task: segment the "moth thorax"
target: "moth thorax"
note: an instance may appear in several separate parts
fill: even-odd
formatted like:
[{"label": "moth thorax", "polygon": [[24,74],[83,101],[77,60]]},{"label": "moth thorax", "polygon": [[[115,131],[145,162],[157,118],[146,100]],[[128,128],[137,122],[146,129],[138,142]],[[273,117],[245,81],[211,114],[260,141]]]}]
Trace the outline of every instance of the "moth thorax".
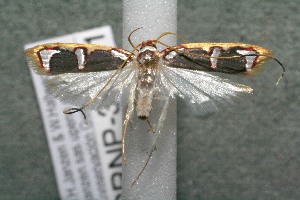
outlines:
[{"label": "moth thorax", "polygon": [[137,114],[140,119],[144,119],[144,120],[148,118],[150,113],[152,109],[152,101],[154,96],[155,90],[155,73],[156,69],[152,68],[147,68],[145,69],[141,69],[139,76],[137,91],[137,104],[136,106]]},{"label": "moth thorax", "polygon": [[150,69],[152,68],[144,70],[143,70],[141,74],[140,75],[140,79],[139,79],[140,81],[139,88],[142,90],[146,92],[154,87],[155,75],[154,69]]},{"label": "moth thorax", "polygon": [[158,52],[156,48],[152,46],[145,46],[140,50],[138,55],[137,56],[137,60],[142,66],[143,67],[156,67],[157,64],[159,60],[159,57]]}]

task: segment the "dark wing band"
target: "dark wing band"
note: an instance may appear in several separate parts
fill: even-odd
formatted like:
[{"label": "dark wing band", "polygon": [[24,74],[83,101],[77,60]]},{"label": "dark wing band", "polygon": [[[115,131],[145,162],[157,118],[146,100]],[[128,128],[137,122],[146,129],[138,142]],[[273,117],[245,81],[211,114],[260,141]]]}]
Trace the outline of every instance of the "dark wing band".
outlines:
[{"label": "dark wing band", "polygon": [[241,73],[250,74],[259,69],[262,63],[266,60],[271,57],[271,51],[258,46],[246,44],[238,43],[192,43],[188,44],[183,44],[173,47],[167,49],[163,51],[163,59],[165,64],[170,67],[181,68],[204,71],[213,72],[213,71],[225,73],[236,74]]},{"label": "dark wing band", "polygon": [[99,45],[86,44],[64,43],[51,43],[37,46],[26,50],[26,54],[30,65],[38,74],[45,75],[56,75],[66,73],[75,73],[92,72],[103,71],[116,70],[127,58],[130,54],[130,52],[120,49],[107,46]]}]

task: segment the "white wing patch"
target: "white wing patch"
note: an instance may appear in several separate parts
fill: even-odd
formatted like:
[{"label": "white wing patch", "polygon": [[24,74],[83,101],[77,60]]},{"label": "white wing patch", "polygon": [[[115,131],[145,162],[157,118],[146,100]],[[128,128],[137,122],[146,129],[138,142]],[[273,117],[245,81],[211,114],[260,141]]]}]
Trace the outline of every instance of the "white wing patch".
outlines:
[{"label": "white wing patch", "polygon": [[[247,71],[251,71],[253,67],[254,62],[257,57],[258,56],[246,56],[246,63],[245,67]],[[256,54],[256,52],[255,51],[241,50],[237,50],[237,54],[238,53],[242,55],[247,55]]]},{"label": "white wing patch", "polygon": [[78,48],[77,50],[76,48],[75,54],[77,58],[78,65],[78,69],[83,69],[85,67],[86,57],[84,53],[84,50],[80,48]]},{"label": "white wing patch", "polygon": [[54,54],[59,53],[61,52],[59,50],[55,50],[45,49],[43,51],[42,49],[39,53],[39,54],[41,58],[43,67],[48,71],[50,71],[50,60]]},{"label": "white wing patch", "polygon": [[115,50],[112,50],[111,52],[112,56],[119,58],[123,60],[126,60],[127,59],[127,55],[123,53],[119,52]]},{"label": "white wing patch", "polygon": [[217,67],[218,58],[217,58],[220,54],[221,53],[221,49],[217,47],[213,49],[213,51],[211,55],[212,57],[210,58],[211,68],[216,69]]}]

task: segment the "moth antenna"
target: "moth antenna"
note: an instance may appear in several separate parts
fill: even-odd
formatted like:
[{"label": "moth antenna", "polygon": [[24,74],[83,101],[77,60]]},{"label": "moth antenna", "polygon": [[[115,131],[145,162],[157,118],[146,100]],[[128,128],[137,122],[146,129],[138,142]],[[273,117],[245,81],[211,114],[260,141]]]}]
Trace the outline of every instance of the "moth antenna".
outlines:
[{"label": "moth antenna", "polygon": [[124,124],[122,138],[122,154],[123,160],[126,166],[127,166],[127,158],[125,152],[125,141],[127,130],[128,123],[129,119],[129,115],[126,115],[126,119],[124,120]]},{"label": "moth antenna", "polygon": [[281,66],[283,71],[282,72],[282,73],[277,82],[276,84],[277,86],[285,74],[286,71],[284,66],[283,65],[278,59],[274,58],[272,59],[274,60]]},{"label": "moth antenna", "polygon": [[136,29],[131,32],[128,37],[128,40],[130,44],[134,49],[135,47],[135,46],[131,40],[131,35],[136,31],[144,27],[140,27]]},{"label": "moth antenna", "polygon": [[64,110],[63,113],[66,114],[73,114],[77,112],[81,112],[84,117],[84,120],[85,124],[89,124],[87,122],[87,118],[85,114],[86,113],[84,113],[82,108],[69,108],[71,109]]},{"label": "moth antenna", "polygon": [[174,35],[186,43],[187,43],[189,42],[185,39],[183,39],[185,38],[180,35],[176,33],[170,32],[165,32],[163,33],[157,37],[155,41],[157,41],[157,42],[163,37],[167,35]]}]

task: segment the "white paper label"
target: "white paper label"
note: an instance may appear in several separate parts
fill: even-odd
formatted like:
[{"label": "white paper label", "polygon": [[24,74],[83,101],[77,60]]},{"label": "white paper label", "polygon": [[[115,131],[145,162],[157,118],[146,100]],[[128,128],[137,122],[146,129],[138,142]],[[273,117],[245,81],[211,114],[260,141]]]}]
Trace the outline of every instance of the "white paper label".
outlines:
[{"label": "white paper label", "polygon": [[[62,113],[64,109],[72,107],[71,105],[64,104],[50,96],[46,91],[43,83],[47,78],[37,75],[31,70],[31,73],[37,96],[42,116],[51,155],[59,192],[61,199],[66,200],[95,200],[110,200],[121,199],[122,158],[121,153],[122,118],[121,111],[118,106],[112,106],[110,109],[101,111],[85,111],[88,121],[88,125],[84,124],[83,116],[80,114],[66,115]],[[110,26],[105,26],[94,29],[32,43],[25,45],[25,49],[41,44],[55,42],[86,43],[101,44],[115,46],[112,30]]]}]

